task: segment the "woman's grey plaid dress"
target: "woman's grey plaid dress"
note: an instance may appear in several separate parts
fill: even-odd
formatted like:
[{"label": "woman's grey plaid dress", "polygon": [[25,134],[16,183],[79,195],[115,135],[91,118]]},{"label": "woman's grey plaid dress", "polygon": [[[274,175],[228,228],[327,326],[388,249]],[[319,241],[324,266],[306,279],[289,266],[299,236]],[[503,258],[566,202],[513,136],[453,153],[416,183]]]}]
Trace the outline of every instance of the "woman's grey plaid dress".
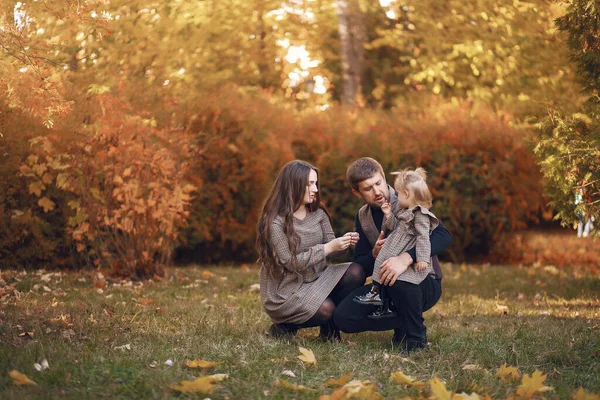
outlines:
[{"label": "woman's grey plaid dress", "polygon": [[280,267],[283,271],[279,277],[273,277],[262,267],[260,273],[260,286],[261,300],[265,310],[274,323],[303,323],[312,317],[337,284],[348,268],[351,263],[333,264],[328,263],[324,251],[324,245],[335,238],[328,216],[320,209],[310,213],[302,220],[294,218],[294,228],[300,239],[300,244],[296,255],[298,274],[294,274],[291,270],[291,253],[288,239],[283,231],[284,221],[282,217],[277,217],[273,222],[270,242],[274,249],[280,262]]}]

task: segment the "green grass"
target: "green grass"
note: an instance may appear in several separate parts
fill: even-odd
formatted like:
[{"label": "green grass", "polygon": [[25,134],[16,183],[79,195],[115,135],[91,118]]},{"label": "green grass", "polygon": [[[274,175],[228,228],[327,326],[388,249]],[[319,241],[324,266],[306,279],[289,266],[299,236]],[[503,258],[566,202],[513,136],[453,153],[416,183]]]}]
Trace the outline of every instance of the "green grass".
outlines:
[{"label": "green grass", "polygon": [[[443,296],[437,306],[425,315],[431,349],[404,356],[390,346],[391,332],[344,335],[341,345],[317,342],[317,329],[305,329],[292,341],[269,339],[264,334],[270,323],[261,306],[258,292],[249,288],[258,281],[258,270],[235,267],[209,268],[216,274],[207,281],[202,280],[202,268],[172,268],[169,281],[117,286],[111,281],[101,294],[94,288],[89,274],[62,274],[44,282],[41,274],[4,271],[1,278],[22,292],[20,299],[14,293],[0,300],[0,399],[42,398],[185,398],[198,396],[174,392],[169,386],[203,374],[182,365],[188,360],[201,359],[222,363],[208,372],[230,374],[212,394],[199,397],[242,399],[269,398],[315,398],[333,391],[323,385],[327,379],[351,373],[354,378],[377,383],[378,391],[385,399],[417,395],[419,391],[389,383],[390,373],[399,369],[405,373],[425,382],[437,374],[453,392],[472,391],[503,399],[513,394],[520,382],[504,383],[494,375],[500,365],[505,363],[529,374],[539,369],[548,375],[546,383],[555,390],[545,394],[547,398],[568,398],[579,386],[600,394],[600,278],[581,270],[558,270],[552,267],[459,266],[446,264]],[[37,382],[38,386],[15,387],[7,373],[15,368]],[[307,394],[272,386],[281,377],[316,390]],[[313,349],[318,366],[305,366],[297,358],[299,346]],[[46,358],[51,368],[40,373],[32,365]],[[69,328],[50,320],[61,316],[74,325]],[[294,371],[296,379],[281,375],[284,370]],[[466,364],[477,364],[476,369],[464,370]],[[132,350],[114,349],[129,343]],[[45,285],[52,291],[46,292],[35,284]],[[34,332],[32,337],[18,335],[23,332]],[[169,359],[175,364],[171,367],[164,364]],[[154,360],[159,364],[154,368],[148,367]]]}]

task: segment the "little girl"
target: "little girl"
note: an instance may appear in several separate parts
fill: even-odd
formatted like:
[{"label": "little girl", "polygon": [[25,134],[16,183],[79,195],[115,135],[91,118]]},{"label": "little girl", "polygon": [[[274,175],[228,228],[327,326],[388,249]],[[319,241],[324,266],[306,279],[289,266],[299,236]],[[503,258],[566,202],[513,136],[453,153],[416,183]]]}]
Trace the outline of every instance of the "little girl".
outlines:
[{"label": "little girl", "polygon": [[384,214],[382,229],[390,232],[376,259],[373,274],[373,285],[371,291],[363,296],[357,296],[354,300],[359,303],[380,305],[377,310],[370,314],[369,318],[377,319],[395,316],[394,312],[390,310],[390,303],[380,283],[380,267],[385,260],[398,255],[416,246],[417,262],[396,279],[419,285],[433,270],[430,257],[431,247],[429,236],[432,230],[436,228],[439,223],[434,214],[429,211],[432,204],[432,195],[426,183],[426,171],[422,168],[418,168],[414,171],[406,169],[392,174],[397,175],[394,186],[398,196],[398,210],[392,210],[392,206],[388,203],[384,204],[381,208]]}]

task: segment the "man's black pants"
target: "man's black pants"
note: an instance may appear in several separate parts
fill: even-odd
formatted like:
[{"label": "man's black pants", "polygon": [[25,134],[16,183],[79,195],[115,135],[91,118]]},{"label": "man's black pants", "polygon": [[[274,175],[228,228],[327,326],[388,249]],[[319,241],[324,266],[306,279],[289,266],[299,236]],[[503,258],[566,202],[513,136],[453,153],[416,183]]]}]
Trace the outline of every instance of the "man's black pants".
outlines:
[{"label": "man's black pants", "polygon": [[394,341],[403,345],[405,349],[410,350],[425,346],[427,342],[426,330],[422,313],[435,306],[442,293],[441,280],[429,276],[421,284],[417,285],[402,281],[398,281],[393,285],[387,287],[387,294],[391,298],[394,308],[397,313],[397,317],[384,318],[377,320],[367,318],[367,316],[375,310],[377,306],[360,304],[353,301],[354,296],[366,294],[370,290],[372,285],[366,285],[353,291],[336,307],[334,318],[336,326],[344,333],[354,333],[366,331],[377,331],[394,330]]}]

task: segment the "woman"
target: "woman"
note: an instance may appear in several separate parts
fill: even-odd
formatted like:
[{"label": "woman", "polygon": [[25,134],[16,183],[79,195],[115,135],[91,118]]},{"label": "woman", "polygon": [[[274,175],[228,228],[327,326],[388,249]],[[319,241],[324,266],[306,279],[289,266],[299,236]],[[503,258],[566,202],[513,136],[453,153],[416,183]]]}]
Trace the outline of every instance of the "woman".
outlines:
[{"label": "woman", "polygon": [[363,285],[365,278],[362,266],[353,263],[333,264],[327,262],[327,256],[355,245],[358,240],[358,233],[350,232],[339,238],[335,238],[329,216],[320,202],[317,169],[304,161],[294,160],[285,165],[280,172],[265,202],[257,228],[257,249],[259,254],[261,302],[273,322],[268,334],[275,337],[294,335],[299,328],[320,326],[320,338],[326,340],[340,340],[339,332],[332,322],[335,308],[350,292]]}]

